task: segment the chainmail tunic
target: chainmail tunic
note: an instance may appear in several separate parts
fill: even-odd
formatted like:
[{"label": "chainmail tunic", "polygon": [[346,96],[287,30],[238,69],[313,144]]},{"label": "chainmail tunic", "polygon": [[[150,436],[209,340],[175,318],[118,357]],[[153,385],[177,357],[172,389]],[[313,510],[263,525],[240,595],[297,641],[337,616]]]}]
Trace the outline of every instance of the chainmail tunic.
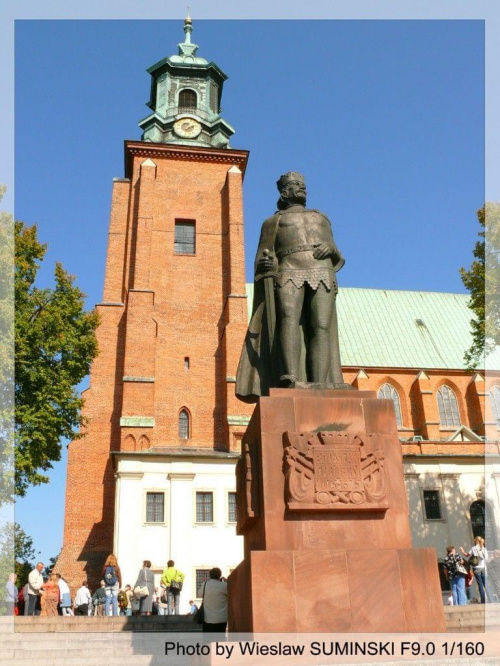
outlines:
[{"label": "chainmail tunic", "polygon": [[335,271],[331,269],[323,268],[287,269],[278,272],[275,279],[275,284],[279,287],[283,287],[287,282],[292,282],[295,287],[299,289],[307,282],[313,290],[317,290],[321,282],[327,290],[331,292],[332,288],[335,294],[338,290],[335,275]]}]

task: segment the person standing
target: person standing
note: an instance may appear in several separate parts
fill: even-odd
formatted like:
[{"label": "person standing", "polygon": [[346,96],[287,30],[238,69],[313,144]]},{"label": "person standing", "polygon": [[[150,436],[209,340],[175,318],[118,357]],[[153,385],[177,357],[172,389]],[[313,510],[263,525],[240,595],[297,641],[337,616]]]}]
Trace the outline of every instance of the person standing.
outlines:
[{"label": "person standing", "polygon": [[175,563],[172,559],[167,562],[167,567],[162,574],[161,581],[167,590],[167,607],[168,615],[173,614],[178,615],[179,611],[180,595],[185,575],[177,569],[175,567]]},{"label": "person standing", "polygon": [[493,558],[489,561],[488,566],[488,574],[490,582],[490,586],[492,587],[492,602],[496,600],[498,604],[500,601],[500,550],[496,549],[493,553]]},{"label": "person standing", "polygon": [[29,598],[29,594],[28,592],[29,588],[29,584],[27,581],[21,590],[20,597],[22,597],[23,608],[23,612],[21,613],[25,616],[29,615],[28,614]]},{"label": "person standing", "polygon": [[475,544],[470,550],[470,552],[466,552],[460,545],[460,551],[463,556],[469,558],[469,564],[471,567],[479,589],[481,604],[486,603],[486,596],[488,596],[488,601],[490,601],[490,596],[486,587],[486,562],[488,555],[485,545],[484,539],[480,536],[476,536],[474,540]]},{"label": "person standing", "polygon": [[221,577],[221,570],[216,567],[211,569],[209,574],[210,578],[205,584],[202,595],[203,599],[204,618],[203,625],[203,632],[218,633],[223,633],[226,629],[228,613],[228,604],[227,583],[225,579]]},{"label": "person standing", "polygon": [[189,615],[194,615],[198,609],[198,607],[194,600],[190,600],[189,602],[190,608]]},{"label": "person standing", "polygon": [[88,616],[89,612],[89,605],[92,600],[87,581],[83,581],[82,585],[77,591],[74,602],[75,606],[75,615],[84,616]]},{"label": "person standing", "polygon": [[143,561],[143,566],[138,575],[137,580],[134,586],[134,591],[136,587],[147,587],[148,591],[148,595],[144,596],[139,599],[140,605],[139,609],[142,616],[146,615],[147,616],[151,615],[153,608],[154,594],[155,590],[154,581],[154,575],[151,571],[151,563],[148,559]]},{"label": "person standing", "polygon": [[92,602],[94,610],[94,616],[104,617],[105,602],[106,598],[105,589],[105,580],[100,580],[100,586],[94,593],[92,597]]},{"label": "person standing", "polygon": [[132,608],[133,598],[134,600],[133,592],[131,588],[131,585],[127,584],[124,589],[127,597],[127,601],[126,616],[132,616]]},{"label": "person standing", "polygon": [[6,609],[6,613],[9,617],[14,615],[14,608],[18,601],[19,596],[17,588],[15,584],[16,578],[16,573],[10,573],[6,585],[6,595],[5,599]]},{"label": "person standing", "polygon": [[58,582],[60,597],[60,605],[63,616],[73,616],[74,614],[72,608],[70,588],[64,578],[59,573],[55,575],[58,577]]},{"label": "person standing", "polygon": [[167,615],[167,610],[168,606],[167,601],[167,590],[162,583],[157,590],[157,603],[158,615],[163,615],[161,616]]},{"label": "person standing", "polygon": [[107,616],[111,615],[118,616],[118,604],[117,600],[118,592],[122,584],[120,567],[119,567],[116,556],[114,554],[110,554],[106,560],[102,572],[105,583],[106,602],[105,603],[105,615]]},{"label": "person standing", "polygon": [[458,554],[457,554],[454,546],[447,546],[447,555],[443,562],[445,574],[451,585],[454,605],[467,605],[467,599],[465,589],[465,583],[467,575],[467,572],[463,558]]},{"label": "person standing", "polygon": [[60,596],[60,592],[57,575],[53,572],[45,585],[45,612],[47,616],[58,616],[58,607]]},{"label": "person standing", "polygon": [[40,561],[30,573],[28,577],[28,615],[33,617],[36,613],[36,609],[38,599],[41,595],[42,590],[44,587],[44,581],[41,573],[44,568],[44,564]]}]

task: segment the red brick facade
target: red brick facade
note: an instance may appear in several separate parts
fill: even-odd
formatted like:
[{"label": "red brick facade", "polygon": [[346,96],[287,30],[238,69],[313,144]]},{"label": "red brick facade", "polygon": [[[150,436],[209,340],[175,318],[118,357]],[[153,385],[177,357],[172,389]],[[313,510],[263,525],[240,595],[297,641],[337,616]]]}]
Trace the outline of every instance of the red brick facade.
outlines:
[{"label": "red brick facade", "polygon": [[[74,587],[86,576],[94,587],[98,583],[105,558],[113,549],[115,479],[110,452],[148,449],[159,446],[182,446],[228,450],[237,447],[238,435],[228,423],[228,415],[248,415],[252,409],[235,400],[233,379],[248,321],[245,291],[242,182],[248,156],[246,151],[209,149],[140,142],[126,142],[126,178],[114,181],[103,303],[97,306],[102,321],[98,331],[99,354],[92,367],[90,387],[85,393],[85,416],[88,420],[85,437],[69,444],[64,543],[57,567]],[[188,220],[195,223],[195,254],[174,253],[175,223]],[[182,409],[189,415],[189,439],[179,438],[179,415]]]},{"label": "red brick facade", "polygon": [[488,436],[488,439],[497,439],[491,429],[495,424],[488,395],[492,386],[499,383],[498,376],[489,375],[486,380],[478,373],[469,373],[463,370],[388,368],[348,368],[344,367],[344,379],[359,389],[378,391],[383,384],[389,383],[397,390],[401,406],[402,426],[399,430],[401,439],[407,439],[419,434],[425,440],[438,441],[446,439],[456,431],[458,426],[444,426],[440,424],[437,396],[437,391],[444,385],[448,386],[455,394],[458,406],[460,424],[466,426],[480,436]]}]

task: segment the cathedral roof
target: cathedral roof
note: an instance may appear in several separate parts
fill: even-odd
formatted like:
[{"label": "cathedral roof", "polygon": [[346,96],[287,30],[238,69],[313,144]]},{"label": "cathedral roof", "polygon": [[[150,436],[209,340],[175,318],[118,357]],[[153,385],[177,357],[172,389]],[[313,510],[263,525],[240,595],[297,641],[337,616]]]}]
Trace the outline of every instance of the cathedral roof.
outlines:
[{"label": "cathedral roof", "polygon": [[[468,307],[469,295],[463,294],[358,288],[340,288],[337,303],[342,366],[462,370],[464,366],[464,354],[472,345],[471,326],[472,312]],[[500,369],[500,347],[488,357],[487,368]],[[253,284],[247,284],[249,310],[251,311],[253,296]]]}]

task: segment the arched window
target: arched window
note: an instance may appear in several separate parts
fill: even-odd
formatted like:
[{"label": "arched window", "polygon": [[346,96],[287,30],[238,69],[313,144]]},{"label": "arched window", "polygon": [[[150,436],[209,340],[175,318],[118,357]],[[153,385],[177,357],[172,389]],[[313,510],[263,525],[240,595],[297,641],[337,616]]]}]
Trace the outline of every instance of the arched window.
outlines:
[{"label": "arched window", "polygon": [[184,439],[189,439],[190,434],[189,433],[190,428],[189,427],[189,414],[186,409],[182,409],[179,414],[178,427],[179,438]]},{"label": "arched window", "polygon": [[457,400],[456,396],[452,389],[446,385],[443,385],[437,392],[437,397],[440,419],[440,424],[443,426],[460,426],[460,419]]},{"label": "arched window", "polygon": [[491,388],[489,392],[489,396],[492,413],[494,420],[498,425],[500,418],[500,387],[496,385]]},{"label": "arched window", "polygon": [[485,539],[486,544],[486,548],[492,550],[498,548],[498,537],[493,518],[492,512],[483,500],[477,500],[471,504],[469,509],[473,536],[480,536]]},{"label": "arched window", "polygon": [[183,89],[179,94],[179,107],[185,110],[196,110],[197,106],[197,96],[196,92],[190,89]]},{"label": "arched window", "polygon": [[385,383],[379,388],[377,397],[381,399],[389,399],[393,401],[396,416],[396,420],[398,427],[402,427],[402,420],[400,402],[399,396],[397,390],[391,385],[389,383]]}]

